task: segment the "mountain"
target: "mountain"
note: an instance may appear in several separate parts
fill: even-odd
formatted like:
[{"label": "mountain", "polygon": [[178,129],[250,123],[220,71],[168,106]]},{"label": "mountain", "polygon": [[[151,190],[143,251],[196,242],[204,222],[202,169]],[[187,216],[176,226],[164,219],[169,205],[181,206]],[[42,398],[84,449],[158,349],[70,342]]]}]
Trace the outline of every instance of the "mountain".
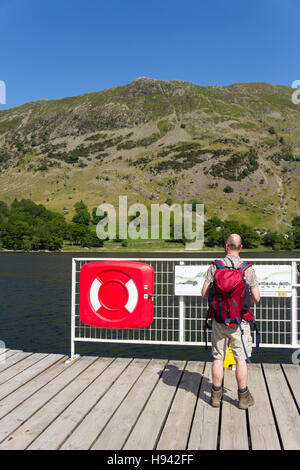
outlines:
[{"label": "mountain", "polygon": [[168,81],[141,77],[128,84],[93,93],[56,100],[41,100],[0,112],[0,199],[9,202],[16,198],[28,198],[72,216],[74,203],[83,200],[91,209],[106,201],[118,205],[118,195],[128,195],[128,203],[188,202],[192,200],[205,203],[207,216],[235,217],[256,227],[287,229],[299,206],[300,146],[300,105],[292,104],[292,88],[264,83],[238,83],[227,86],[201,86],[185,81],[176,80]]}]

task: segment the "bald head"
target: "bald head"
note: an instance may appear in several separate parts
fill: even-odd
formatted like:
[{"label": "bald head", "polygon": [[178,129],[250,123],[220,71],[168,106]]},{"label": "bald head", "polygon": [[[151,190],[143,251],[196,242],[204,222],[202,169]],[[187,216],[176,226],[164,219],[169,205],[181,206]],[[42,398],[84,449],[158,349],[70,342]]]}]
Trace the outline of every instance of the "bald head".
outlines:
[{"label": "bald head", "polygon": [[225,244],[225,249],[226,253],[229,252],[238,252],[241,250],[242,246],[242,240],[239,234],[232,234],[226,239]]}]

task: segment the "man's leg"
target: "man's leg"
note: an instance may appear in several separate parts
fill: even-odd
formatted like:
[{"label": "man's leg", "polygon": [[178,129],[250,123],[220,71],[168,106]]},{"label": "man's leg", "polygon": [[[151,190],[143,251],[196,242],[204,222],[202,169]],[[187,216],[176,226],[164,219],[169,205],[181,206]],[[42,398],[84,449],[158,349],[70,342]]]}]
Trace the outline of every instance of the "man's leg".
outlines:
[{"label": "man's leg", "polygon": [[[236,329],[231,336],[231,345],[232,349],[236,362],[236,379],[238,387],[239,408],[246,409],[254,404],[254,400],[247,386],[248,373],[248,369],[244,349],[242,342],[240,330]],[[245,349],[246,347],[248,357],[251,357],[252,342],[249,324],[243,322],[244,336],[243,334],[244,343]]]},{"label": "man's leg", "polygon": [[219,324],[213,319],[212,326],[212,354],[213,358],[212,371],[212,383],[211,398],[210,402],[213,407],[219,407],[221,402],[222,396],[222,384],[224,371],[223,366],[224,357],[228,346],[227,344],[228,342],[223,330],[225,325]]},{"label": "man's leg", "polygon": [[212,369],[212,385],[210,402],[213,407],[220,407],[222,396],[222,390],[223,372],[224,374],[223,365],[223,360],[221,359],[215,359],[213,360]]},{"label": "man's leg", "polygon": [[242,390],[246,388],[247,386],[248,370],[246,360],[241,360],[236,362],[236,378],[239,391],[240,390]]},{"label": "man's leg", "polygon": [[213,360],[212,369],[212,380],[213,386],[217,387],[221,387],[222,385],[223,377],[224,373],[223,364],[223,360],[219,359],[215,359]]}]

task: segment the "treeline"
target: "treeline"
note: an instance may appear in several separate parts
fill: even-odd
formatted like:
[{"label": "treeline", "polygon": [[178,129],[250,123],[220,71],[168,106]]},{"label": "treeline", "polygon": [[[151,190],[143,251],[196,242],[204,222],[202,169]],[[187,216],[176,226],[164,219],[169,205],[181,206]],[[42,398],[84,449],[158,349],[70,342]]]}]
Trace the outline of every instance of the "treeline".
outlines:
[{"label": "treeline", "polygon": [[90,217],[85,203],[78,203],[75,208],[75,214],[71,223],[68,223],[63,215],[47,209],[42,204],[36,204],[32,201],[28,199],[23,199],[19,201],[15,198],[10,207],[5,203],[0,200],[0,247],[5,249],[16,250],[47,250],[54,251],[62,249],[64,241],[68,241],[72,244],[84,247],[96,247],[103,246],[103,242],[97,237],[95,232],[90,225]]},{"label": "treeline", "polygon": [[[62,249],[64,242],[83,247],[103,247],[103,241],[96,236],[96,226],[100,219],[96,214],[96,208],[92,209],[91,214],[82,200],[74,205],[75,213],[71,222],[67,222],[63,215],[47,209],[42,204],[37,204],[29,199],[23,199],[19,201],[15,199],[9,207],[5,202],[0,201],[0,248],[14,250],[49,250],[53,251]],[[256,249],[260,246],[270,247],[274,250],[291,250],[300,248],[300,215],[293,218],[290,230],[285,233],[270,230],[256,229],[234,220],[223,221],[216,216],[206,220],[204,230],[205,247],[222,247],[225,240],[230,233],[239,233],[243,240],[244,248]],[[171,241],[184,244],[190,240],[178,240],[174,239],[174,228],[171,221]],[[121,245],[126,246],[128,241],[123,241]],[[115,241],[121,241],[117,236]]]},{"label": "treeline", "polygon": [[223,246],[225,239],[232,233],[237,233],[241,235],[243,242],[243,247],[252,249],[261,246],[270,247],[274,250],[291,250],[300,248],[300,216],[297,216],[292,219],[291,229],[285,233],[269,230],[255,229],[247,225],[234,220],[230,220],[222,221],[219,217],[214,217],[206,221],[204,230],[205,236],[205,245],[208,247]]}]

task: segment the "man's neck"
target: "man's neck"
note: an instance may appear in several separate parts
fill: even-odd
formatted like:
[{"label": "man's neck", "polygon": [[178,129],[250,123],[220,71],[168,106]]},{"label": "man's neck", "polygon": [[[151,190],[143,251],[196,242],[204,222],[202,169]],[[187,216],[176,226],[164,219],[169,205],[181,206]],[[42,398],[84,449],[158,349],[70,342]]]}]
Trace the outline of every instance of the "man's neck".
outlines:
[{"label": "man's neck", "polygon": [[230,255],[234,256],[239,257],[239,252],[228,252],[227,251],[226,256],[229,255]]}]

